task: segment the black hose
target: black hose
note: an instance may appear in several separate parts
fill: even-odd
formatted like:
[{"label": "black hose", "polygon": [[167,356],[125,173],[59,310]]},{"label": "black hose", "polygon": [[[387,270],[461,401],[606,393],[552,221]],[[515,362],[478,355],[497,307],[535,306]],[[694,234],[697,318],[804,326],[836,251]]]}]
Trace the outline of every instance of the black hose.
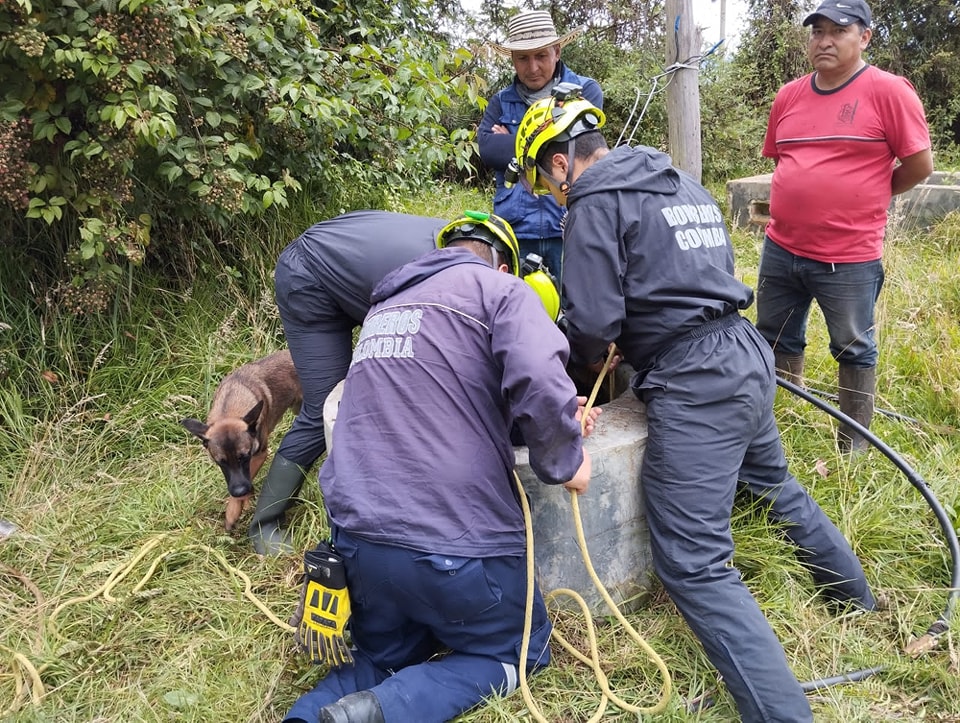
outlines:
[{"label": "black hose", "polygon": [[877,673],[881,672],[886,669],[886,665],[877,667],[854,671],[830,677],[800,683],[802,690],[807,693],[835,685],[845,683],[858,682]]},{"label": "black hose", "polygon": [[[905,475],[912,486],[918,490],[933,511],[946,538],[952,559],[952,570],[951,587],[945,608],[938,619],[929,628],[926,635],[931,641],[929,648],[949,627],[957,597],[960,593],[960,544],[949,517],[925,481],[893,450],[865,427],[836,408],[815,396],[805,389],[777,376],[776,381],[778,385],[832,416],[858,433],[882,453]],[[885,667],[875,667],[827,678],[800,683],[806,692],[841,683],[858,681],[883,670]]]}]

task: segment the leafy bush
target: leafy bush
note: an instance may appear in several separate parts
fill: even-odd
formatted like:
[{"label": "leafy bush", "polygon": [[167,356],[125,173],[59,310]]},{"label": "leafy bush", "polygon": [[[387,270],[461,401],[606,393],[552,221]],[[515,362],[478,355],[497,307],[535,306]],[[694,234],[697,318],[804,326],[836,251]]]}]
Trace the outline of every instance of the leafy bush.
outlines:
[{"label": "leafy bush", "polygon": [[769,105],[758,107],[744,101],[750,91],[744,87],[744,77],[740,75],[734,62],[721,60],[701,65],[700,79],[702,130],[702,168],[705,181],[724,182],[731,179],[772,171],[772,161],[761,156],[769,109]]},{"label": "leafy bush", "polygon": [[200,0],[3,0],[0,4],[0,75],[6,79],[0,99],[0,210],[49,225],[47,253],[65,259],[70,281],[60,285],[61,294],[74,294],[77,311],[99,311],[127,265],[142,263],[152,243],[186,247],[192,242],[177,232],[185,226],[214,235],[238,214],[254,216],[273,206],[285,207],[292,196],[307,187],[331,208],[374,201],[386,194],[420,187],[445,162],[467,165],[472,145],[468,130],[447,131],[440,120],[445,108],[468,92],[467,79],[457,72],[469,55],[449,52],[409,20],[427,15],[427,3],[324,4],[322,10],[297,0],[258,0],[237,4]]},{"label": "leafy bush", "polygon": [[914,85],[925,106],[935,148],[944,148],[960,142],[960,17],[955,0],[893,0],[874,4],[873,35],[867,53],[868,61],[880,67],[908,78]]}]

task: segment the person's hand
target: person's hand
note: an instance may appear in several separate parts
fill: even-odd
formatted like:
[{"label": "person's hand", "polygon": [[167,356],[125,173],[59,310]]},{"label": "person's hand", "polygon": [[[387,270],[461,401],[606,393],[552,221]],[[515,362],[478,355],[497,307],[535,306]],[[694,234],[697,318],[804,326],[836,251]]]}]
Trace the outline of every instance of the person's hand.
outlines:
[{"label": "person's hand", "polygon": [[[616,349],[611,343],[611,347],[615,349],[614,354],[607,371],[610,373],[614,371],[622,360],[623,356],[619,349]],[[594,373],[598,374],[602,371],[603,367],[606,362],[606,355],[603,359],[588,365],[588,369]],[[609,356],[609,347],[607,353]]]},{"label": "person's hand", "polygon": [[494,134],[509,134],[509,131],[507,127],[501,124],[494,124],[491,129]]},{"label": "person's hand", "polygon": [[599,407],[592,407],[585,422],[583,422],[583,413],[586,407],[587,397],[583,396],[577,396],[578,408],[575,417],[578,422],[581,422],[581,427],[585,438],[590,436],[594,429],[596,420],[603,410]]},{"label": "person's hand", "polygon": [[562,485],[569,491],[575,491],[577,495],[582,495],[588,490],[592,470],[591,459],[588,451],[585,447],[583,450],[583,461],[573,479]]}]

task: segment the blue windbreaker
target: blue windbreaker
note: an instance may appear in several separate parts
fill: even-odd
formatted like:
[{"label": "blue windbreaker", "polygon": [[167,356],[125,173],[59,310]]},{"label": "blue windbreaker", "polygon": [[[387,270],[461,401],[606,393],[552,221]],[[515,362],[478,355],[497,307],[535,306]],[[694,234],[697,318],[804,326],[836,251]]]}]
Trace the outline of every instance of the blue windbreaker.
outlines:
[{"label": "blue windbreaker", "polygon": [[495,270],[466,249],[450,248],[429,253],[389,274],[373,292],[373,305],[361,330],[343,392],[329,456],[320,470],[320,483],[331,522],[351,534],[373,541],[427,552],[476,557],[524,554],[524,526],[513,475],[514,451],[509,438],[510,426],[517,421],[529,449],[531,467],[542,481],[556,484],[572,479],[583,459],[580,425],[575,419],[577,391],[564,370],[569,350],[561,331],[548,319],[536,294],[521,279]]}]

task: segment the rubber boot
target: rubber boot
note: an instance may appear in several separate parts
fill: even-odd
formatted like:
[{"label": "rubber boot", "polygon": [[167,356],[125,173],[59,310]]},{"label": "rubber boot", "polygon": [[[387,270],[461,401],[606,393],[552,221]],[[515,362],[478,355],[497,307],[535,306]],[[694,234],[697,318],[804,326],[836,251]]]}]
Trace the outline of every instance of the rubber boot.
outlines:
[{"label": "rubber boot", "polygon": [[288,532],[281,527],[284,519],[284,514],[301,487],[306,475],[305,469],[279,455],[275,455],[269,471],[263,482],[249,529],[248,535],[257,554],[275,556],[292,553],[293,549]]},{"label": "rubber boot", "polygon": [[804,386],[803,374],[804,372],[804,354],[790,355],[778,352],[775,352],[775,366],[777,376],[800,387]]},{"label": "rubber boot", "polygon": [[[869,428],[874,410],[875,382],[875,367],[858,367],[850,365],[839,364],[839,383],[838,394],[840,411],[864,427]],[[847,425],[840,423],[837,434],[838,449],[843,453],[855,455],[867,450],[871,446],[867,440]]]},{"label": "rubber boot", "polygon": [[379,701],[373,692],[365,690],[346,695],[336,702],[323,707],[320,711],[319,723],[385,723],[384,718]]}]

